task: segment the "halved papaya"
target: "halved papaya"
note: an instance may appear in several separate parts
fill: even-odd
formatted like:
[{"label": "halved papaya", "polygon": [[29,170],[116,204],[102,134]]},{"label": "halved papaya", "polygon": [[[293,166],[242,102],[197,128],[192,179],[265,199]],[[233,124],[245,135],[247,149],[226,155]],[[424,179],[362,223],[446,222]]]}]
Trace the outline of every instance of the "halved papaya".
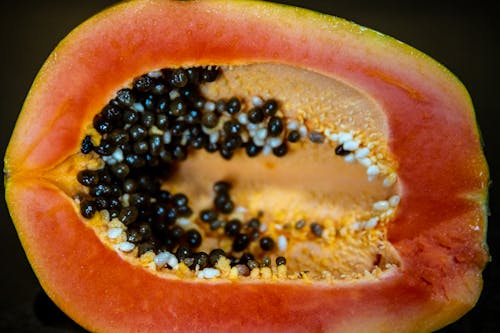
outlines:
[{"label": "halved papaya", "polygon": [[435,330],[459,318],[474,305],[481,291],[481,273],[489,257],[485,244],[488,173],[469,95],[457,79],[429,57],[386,36],[344,20],[286,6],[250,1],[180,1],[138,0],[116,5],[85,22],[61,42],[41,69],[26,100],[5,156],[6,195],[11,215],[30,262],[45,291],[61,309],[88,330],[108,332],[205,331],[375,331],[422,332]]}]

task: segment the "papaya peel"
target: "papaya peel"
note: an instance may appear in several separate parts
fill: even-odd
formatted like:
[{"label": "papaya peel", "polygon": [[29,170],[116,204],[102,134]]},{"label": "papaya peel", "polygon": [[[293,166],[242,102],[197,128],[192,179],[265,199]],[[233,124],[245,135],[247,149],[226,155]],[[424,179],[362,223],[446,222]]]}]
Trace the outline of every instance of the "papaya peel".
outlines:
[{"label": "papaya peel", "polygon": [[[383,77],[383,78],[385,82],[394,83],[404,90],[407,91],[409,91],[407,86],[400,84],[399,84],[389,77]],[[378,75],[378,73],[375,73],[375,75]],[[400,236],[403,237],[404,239],[404,236]]]}]

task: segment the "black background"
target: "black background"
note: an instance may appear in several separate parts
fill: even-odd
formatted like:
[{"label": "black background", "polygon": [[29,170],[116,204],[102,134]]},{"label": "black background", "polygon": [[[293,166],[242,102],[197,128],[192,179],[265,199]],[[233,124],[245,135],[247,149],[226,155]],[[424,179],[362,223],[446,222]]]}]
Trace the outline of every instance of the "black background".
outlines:
[{"label": "black background", "polygon": [[[500,36],[494,18],[493,2],[421,1],[413,2],[379,0],[375,1],[313,1],[297,0],[293,1],[277,1],[312,9],[342,17],[392,36],[423,51],[442,63],[458,76],[468,89],[472,97],[485,144],[485,151],[489,163],[492,182],[490,189],[490,205],[491,215],[489,220],[488,241],[493,259],[484,272],[485,288],[477,306],[457,322],[439,332],[500,332],[500,292],[495,283],[500,284],[499,253],[500,230],[496,220],[498,191],[495,181],[498,177],[499,130],[496,129],[499,91],[496,79],[500,73],[498,69]],[[34,77],[50,52],[69,31],[89,16],[116,2],[108,0],[50,1],[2,1],[0,7],[0,28],[2,43],[0,49],[1,70],[0,95],[0,156],[4,155],[7,144],[23,101]],[[85,332],[56,309],[42,291],[29,265],[18,240],[6,207],[2,187],[0,205],[0,254],[1,258],[0,279],[0,332]]]}]

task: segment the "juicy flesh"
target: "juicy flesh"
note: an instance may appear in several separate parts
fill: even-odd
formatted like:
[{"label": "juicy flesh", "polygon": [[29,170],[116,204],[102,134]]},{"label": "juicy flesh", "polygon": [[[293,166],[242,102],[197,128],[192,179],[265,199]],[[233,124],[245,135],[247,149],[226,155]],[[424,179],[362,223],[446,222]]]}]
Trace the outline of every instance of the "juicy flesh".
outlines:
[{"label": "juicy flesh", "polygon": [[[373,204],[397,194],[397,185],[383,186],[384,175],[380,175],[369,181],[366,172],[366,167],[358,163],[349,163],[334,153],[336,144],[328,141],[322,144],[311,143],[306,137],[299,142],[289,144],[289,153],[280,159],[272,155],[249,158],[242,149],[228,162],[216,154],[210,154],[203,151],[191,151],[187,160],[179,163],[176,174],[164,183],[163,187],[172,192],[183,192],[188,196],[193,212],[190,227],[195,226],[201,233],[204,240],[198,251],[209,251],[214,248],[221,248],[230,253],[231,241],[220,232],[215,232],[197,219],[199,210],[212,207],[213,195],[212,186],[216,180],[226,179],[233,184],[231,195],[238,209],[232,215],[245,221],[260,214],[262,223],[267,227],[261,234],[271,236],[276,242],[281,235],[287,239],[286,249],[277,247],[271,252],[263,252],[256,241],[247,249],[259,260],[264,255],[287,257],[287,277],[307,277],[314,280],[332,280],[378,276],[387,269],[399,264],[397,253],[386,239],[386,226],[392,216],[383,217],[375,228],[368,230],[356,230],[351,227],[357,221],[366,220],[378,214],[373,208]],[[214,82],[204,84],[201,88],[204,95],[211,100],[236,96],[242,100],[244,110],[250,110],[253,96],[278,99],[280,110],[288,121],[297,120],[311,131],[351,132],[365,146],[370,146],[370,154],[385,170],[395,171],[387,146],[388,129],[383,112],[377,104],[355,89],[337,80],[305,70],[277,64],[255,64],[239,66],[222,67],[222,75]],[[76,182],[76,173],[85,168],[96,168],[100,162],[78,153],[53,171],[52,175],[69,196],[88,191]],[[103,222],[91,222],[103,241],[112,245],[120,240],[107,239]],[[313,222],[320,223],[324,228],[322,237],[313,236],[308,225]],[[299,230],[293,226],[301,219],[306,220],[306,226]],[[158,274],[171,275],[171,270],[163,269]],[[128,259],[134,261],[142,259],[134,259],[132,253]]]}]

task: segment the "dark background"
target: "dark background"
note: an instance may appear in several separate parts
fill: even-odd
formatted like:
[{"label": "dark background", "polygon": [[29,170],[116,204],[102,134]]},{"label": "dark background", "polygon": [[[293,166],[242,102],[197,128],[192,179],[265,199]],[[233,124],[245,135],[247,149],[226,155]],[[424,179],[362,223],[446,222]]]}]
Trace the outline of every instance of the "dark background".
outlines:
[{"label": "dark background", "polygon": [[[498,177],[499,130],[496,129],[499,91],[497,82],[500,38],[494,19],[493,3],[481,1],[464,3],[456,1],[419,1],[412,4],[402,1],[353,1],[347,0],[327,1],[298,0],[294,1],[277,1],[320,11],[345,18],[392,36],[421,50],[442,63],[458,76],[469,90],[476,108],[478,121],[482,132],[491,173],[490,202],[491,217],[489,221],[488,242],[493,259],[484,272],[484,290],[477,306],[461,319],[439,332],[500,332],[500,300],[499,237],[500,229],[496,221],[498,189],[495,181]],[[57,1],[2,1],[0,7],[0,28],[2,40],[0,58],[2,65],[0,87],[0,156],[4,155],[7,144],[23,101],[34,77],[50,52],[69,31],[89,16],[116,2],[111,0]],[[41,289],[24,255],[6,208],[2,188],[0,193],[0,253],[2,264],[0,271],[0,332],[85,332],[66,317],[50,302]]]}]

